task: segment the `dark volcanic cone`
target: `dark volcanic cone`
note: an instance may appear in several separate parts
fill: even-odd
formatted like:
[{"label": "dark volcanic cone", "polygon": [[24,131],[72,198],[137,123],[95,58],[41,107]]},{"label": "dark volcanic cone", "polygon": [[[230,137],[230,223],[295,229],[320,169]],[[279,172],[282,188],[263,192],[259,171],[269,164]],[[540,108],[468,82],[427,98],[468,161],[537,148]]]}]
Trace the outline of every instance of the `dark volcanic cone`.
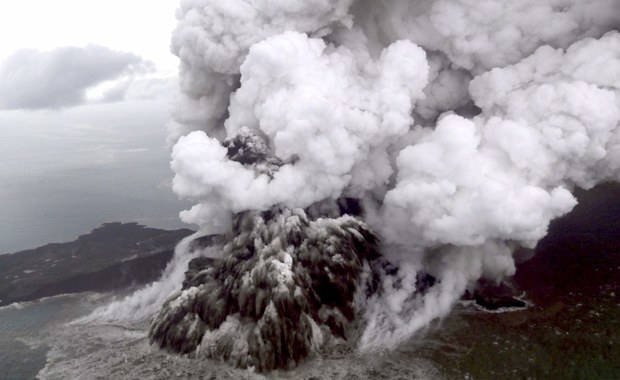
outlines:
[{"label": "dark volcanic cone", "polygon": [[332,335],[346,338],[350,323],[356,318],[355,298],[366,263],[378,257],[377,238],[359,219],[347,215],[337,218],[318,218],[311,220],[304,210],[283,208],[264,212],[243,212],[234,217],[233,238],[224,248],[223,260],[198,259],[190,264],[183,290],[168,300],[150,325],[150,339],[162,348],[179,353],[190,353],[198,350],[210,357],[220,358],[241,367],[254,367],[260,371],[292,367],[320,346],[325,339]]}]

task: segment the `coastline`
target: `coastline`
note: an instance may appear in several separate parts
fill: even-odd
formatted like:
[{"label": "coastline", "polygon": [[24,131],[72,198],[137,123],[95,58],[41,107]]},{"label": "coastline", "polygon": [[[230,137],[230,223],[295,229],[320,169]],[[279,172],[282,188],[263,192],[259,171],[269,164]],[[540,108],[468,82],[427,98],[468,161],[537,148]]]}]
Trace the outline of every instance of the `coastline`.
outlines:
[{"label": "coastline", "polygon": [[122,289],[151,282],[157,279],[172,256],[176,244],[184,237],[194,232],[186,229],[169,231],[146,227],[135,223],[106,223],[71,242],[47,244],[37,248],[0,256],[0,306],[6,306],[18,302],[30,301],[55,295],[91,291],[103,292]]}]

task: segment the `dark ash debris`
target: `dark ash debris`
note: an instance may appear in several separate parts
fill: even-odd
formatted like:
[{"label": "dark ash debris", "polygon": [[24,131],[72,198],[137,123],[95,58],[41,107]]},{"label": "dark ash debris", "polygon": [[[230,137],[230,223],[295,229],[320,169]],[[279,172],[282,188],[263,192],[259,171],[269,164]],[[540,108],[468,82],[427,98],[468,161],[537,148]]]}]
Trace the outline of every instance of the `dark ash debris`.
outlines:
[{"label": "dark ash debris", "polygon": [[303,209],[276,208],[265,212],[244,212],[234,216],[233,237],[224,247],[223,260],[200,258],[190,263],[182,291],[168,300],[150,325],[150,340],[164,349],[181,354],[200,352],[210,357],[222,359],[242,368],[254,367],[259,371],[292,368],[331,337],[346,338],[351,324],[356,318],[355,296],[367,264],[378,258],[378,239],[359,219],[347,215],[337,218],[310,218]]}]

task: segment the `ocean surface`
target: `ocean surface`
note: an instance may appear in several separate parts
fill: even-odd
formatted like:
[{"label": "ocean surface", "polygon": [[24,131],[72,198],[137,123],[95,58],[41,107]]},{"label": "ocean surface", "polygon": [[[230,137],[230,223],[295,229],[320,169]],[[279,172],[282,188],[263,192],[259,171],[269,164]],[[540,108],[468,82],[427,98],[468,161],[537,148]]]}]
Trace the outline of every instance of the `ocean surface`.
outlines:
[{"label": "ocean surface", "polygon": [[70,241],[105,222],[134,221],[153,227],[172,229],[186,226],[179,221],[178,212],[190,204],[178,200],[171,190],[172,173],[169,167],[169,152],[165,144],[166,134],[165,125],[168,119],[168,102],[163,100],[85,106],[63,111],[4,111],[0,113],[0,203],[0,254],[36,247],[47,243]]},{"label": "ocean surface", "polygon": [[35,379],[37,374],[46,365],[46,357],[49,347],[43,338],[59,327],[64,323],[82,315],[92,310],[92,301],[98,297],[93,295],[79,294],[53,297],[25,304],[15,304],[0,308],[0,380],[24,380]]}]

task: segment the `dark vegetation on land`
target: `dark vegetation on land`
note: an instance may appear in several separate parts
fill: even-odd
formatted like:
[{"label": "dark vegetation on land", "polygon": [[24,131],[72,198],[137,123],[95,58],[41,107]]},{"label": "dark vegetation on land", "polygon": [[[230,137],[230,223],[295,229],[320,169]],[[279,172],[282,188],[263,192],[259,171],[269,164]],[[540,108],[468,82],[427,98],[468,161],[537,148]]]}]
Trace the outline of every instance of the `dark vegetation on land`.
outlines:
[{"label": "dark vegetation on land", "polygon": [[186,229],[171,231],[144,227],[135,223],[106,223],[89,233],[81,236],[74,241],[66,243],[52,243],[33,249],[0,256],[0,306],[61,294],[89,291],[109,291],[147,283],[156,280],[172,257],[175,245],[183,238],[193,233]]}]

